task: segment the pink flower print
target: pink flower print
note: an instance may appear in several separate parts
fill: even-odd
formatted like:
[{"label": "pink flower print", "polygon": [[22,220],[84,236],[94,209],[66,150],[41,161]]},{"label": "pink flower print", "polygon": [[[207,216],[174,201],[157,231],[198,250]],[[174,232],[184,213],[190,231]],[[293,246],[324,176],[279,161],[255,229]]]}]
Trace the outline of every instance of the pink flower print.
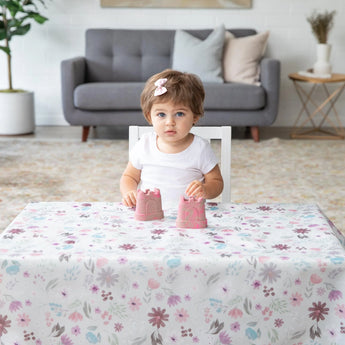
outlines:
[{"label": "pink flower print", "polygon": [[126,264],[128,261],[129,260],[125,257],[121,257],[118,259],[118,263],[121,264]]},{"label": "pink flower print", "polygon": [[310,278],[311,283],[314,284],[318,284],[322,282],[322,278],[320,277],[316,274],[312,274]]},{"label": "pink flower print", "polygon": [[128,303],[130,308],[132,311],[136,311],[139,310],[139,309],[142,304],[139,298],[135,297],[134,297],[130,299],[129,303]]},{"label": "pink flower print", "polygon": [[83,320],[83,316],[80,313],[76,312],[72,312],[74,313],[70,314],[68,318],[74,322],[82,321]]},{"label": "pink flower print", "polygon": [[342,305],[337,305],[337,307],[335,309],[336,315],[340,318],[345,319],[345,308],[344,304]]},{"label": "pink flower print", "polygon": [[8,316],[6,314],[5,316],[1,315],[0,316],[0,337],[8,332],[7,329],[7,328],[11,327],[11,320],[8,320]]},{"label": "pink flower print", "polygon": [[293,293],[290,299],[291,303],[294,307],[295,307],[300,305],[303,300],[303,299],[302,295],[296,292],[294,295]]},{"label": "pink flower print", "polygon": [[188,294],[184,296],[184,300],[187,301],[191,301],[191,296]]},{"label": "pink flower print", "polygon": [[157,328],[164,327],[165,327],[165,322],[167,322],[169,318],[169,314],[165,314],[166,309],[161,309],[159,306],[156,310],[156,308],[152,308],[152,312],[147,315],[150,317],[149,322],[153,326],[157,326]]},{"label": "pink flower print", "polygon": [[334,301],[339,299],[343,297],[342,292],[338,290],[332,290],[329,294],[328,298],[329,298],[330,301]]},{"label": "pink flower print", "polygon": [[55,320],[50,316],[52,315],[48,312],[46,312],[45,315],[46,324],[49,328],[52,324],[52,322]]},{"label": "pink flower print", "polygon": [[155,296],[157,301],[162,301],[164,298],[165,297],[163,293],[157,293]]},{"label": "pink flower print", "polygon": [[160,285],[161,284],[154,279],[152,278],[150,279],[149,279],[148,283],[148,287],[153,290],[153,289],[157,289]]},{"label": "pink flower print", "polygon": [[24,314],[19,314],[17,320],[19,326],[22,327],[27,327],[29,324],[31,320],[28,315]]},{"label": "pink flower print", "polygon": [[257,280],[255,280],[252,284],[253,288],[255,289],[259,289],[261,286],[261,282]]},{"label": "pink flower print", "polygon": [[96,285],[92,285],[90,289],[91,291],[91,292],[95,294],[99,292],[99,287]]},{"label": "pink flower print", "polygon": [[104,258],[99,258],[98,260],[97,258],[96,265],[98,268],[102,268],[104,266],[108,263],[108,259]]},{"label": "pink flower print", "polygon": [[237,308],[233,308],[235,309],[231,309],[228,313],[228,315],[235,319],[240,318],[243,316],[243,312],[239,309]]},{"label": "pink flower print", "polygon": [[279,250],[287,250],[291,248],[287,245],[285,244],[277,244],[271,247]]},{"label": "pink flower print", "polygon": [[325,315],[328,315],[329,308],[326,307],[326,303],[323,303],[319,301],[318,303],[312,302],[313,306],[307,309],[310,311],[309,317],[313,320],[317,320],[315,321],[318,322],[321,320],[325,320]]},{"label": "pink flower print", "polygon": [[124,327],[123,327],[122,323],[115,323],[114,326],[115,332],[120,332],[122,331]]},{"label": "pink flower print", "polygon": [[319,296],[323,296],[325,294],[326,290],[323,288],[321,287],[317,289],[317,293]]},{"label": "pink flower print", "polygon": [[219,339],[221,344],[228,345],[232,344],[232,341],[230,337],[227,333],[228,332],[222,331],[219,335]]},{"label": "pink flower print", "polygon": [[119,248],[126,250],[133,250],[137,247],[136,246],[135,244],[122,244],[124,245],[120,245]]},{"label": "pink flower print", "polygon": [[71,329],[71,333],[76,336],[77,336],[81,333],[80,328],[79,326],[76,326]]},{"label": "pink flower print", "polygon": [[179,322],[186,322],[189,317],[189,315],[185,309],[181,308],[182,309],[176,310],[175,315],[175,320]]},{"label": "pink flower print", "polygon": [[139,284],[137,282],[133,282],[132,287],[134,289],[138,289],[139,288]]},{"label": "pink flower print", "polygon": [[61,341],[62,345],[73,345],[73,343],[71,339],[66,335],[62,335],[61,337]]},{"label": "pink flower print", "polygon": [[111,316],[106,310],[101,316],[104,321],[104,325],[108,325],[112,318],[112,314]]},{"label": "pink flower print", "polygon": [[167,302],[170,307],[175,306],[181,302],[181,298],[180,297],[176,295],[172,295],[171,297],[170,295]]},{"label": "pink flower print", "polygon": [[199,343],[200,341],[198,337],[196,336],[195,335],[192,339],[193,343]]},{"label": "pink flower print", "polygon": [[10,304],[9,309],[12,313],[13,312],[17,311],[22,308],[22,303],[19,301],[12,301]]},{"label": "pink flower print", "polygon": [[284,321],[283,320],[279,318],[280,319],[275,319],[274,323],[275,327],[279,328],[282,327],[283,323],[284,325]]},{"label": "pink flower print", "polygon": [[239,331],[240,329],[240,324],[237,322],[233,323],[230,325],[231,330],[235,332]]}]

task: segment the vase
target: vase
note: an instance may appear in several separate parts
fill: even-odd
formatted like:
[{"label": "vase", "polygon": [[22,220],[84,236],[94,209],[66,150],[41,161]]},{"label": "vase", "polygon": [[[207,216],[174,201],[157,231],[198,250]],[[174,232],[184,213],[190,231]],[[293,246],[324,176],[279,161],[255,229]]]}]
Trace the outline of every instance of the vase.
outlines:
[{"label": "vase", "polygon": [[316,74],[331,74],[332,70],[332,65],[331,67],[330,61],[331,45],[329,44],[319,44],[318,43],[316,52],[317,54],[317,60],[314,65],[313,68],[313,72]]},{"label": "vase", "polygon": [[0,92],[0,135],[16,135],[33,133],[35,128],[34,109],[34,92],[22,92],[6,93]]}]

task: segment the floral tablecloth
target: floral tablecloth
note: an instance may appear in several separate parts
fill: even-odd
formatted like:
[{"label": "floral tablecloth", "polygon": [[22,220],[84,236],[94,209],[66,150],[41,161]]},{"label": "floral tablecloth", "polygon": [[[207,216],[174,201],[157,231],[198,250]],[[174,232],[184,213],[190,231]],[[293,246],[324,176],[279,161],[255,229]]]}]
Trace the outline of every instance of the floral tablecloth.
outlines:
[{"label": "floral tablecloth", "polygon": [[0,333],[1,345],[85,345],[89,344],[120,345],[185,345],[200,344],[205,345],[234,344],[345,345],[345,240],[340,233],[327,219],[316,205],[276,204],[206,204],[207,229],[178,229],[175,225],[178,209],[165,210],[165,219],[157,221],[141,222],[134,220],[134,210],[117,203],[33,203],[28,205],[2,234],[0,240]]}]

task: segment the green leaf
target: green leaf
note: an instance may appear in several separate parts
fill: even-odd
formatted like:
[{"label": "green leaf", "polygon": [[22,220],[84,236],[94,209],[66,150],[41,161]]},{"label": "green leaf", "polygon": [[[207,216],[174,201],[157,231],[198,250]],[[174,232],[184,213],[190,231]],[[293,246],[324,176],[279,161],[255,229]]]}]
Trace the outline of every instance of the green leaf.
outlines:
[{"label": "green leaf", "polygon": [[9,48],[7,47],[0,46],[0,50],[4,51],[6,54],[10,55],[11,52]]},{"label": "green leaf", "polygon": [[40,15],[41,14],[35,13],[31,13],[29,16],[34,19],[37,23],[42,24],[46,21],[49,19],[45,17]]},{"label": "green leaf", "polygon": [[30,29],[31,28],[31,24],[27,24],[23,26],[19,26],[18,28],[11,32],[11,36],[18,35],[25,35]]}]

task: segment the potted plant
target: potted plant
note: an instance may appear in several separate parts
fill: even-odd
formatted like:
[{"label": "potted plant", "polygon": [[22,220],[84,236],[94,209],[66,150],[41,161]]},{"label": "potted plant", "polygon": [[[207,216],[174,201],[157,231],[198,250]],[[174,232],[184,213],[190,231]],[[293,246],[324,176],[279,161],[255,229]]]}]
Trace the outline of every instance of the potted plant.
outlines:
[{"label": "potted plant", "polygon": [[328,36],[334,24],[334,17],[337,11],[332,11],[330,12],[326,11],[322,13],[318,13],[314,10],[313,12],[307,19],[311,26],[312,32],[316,38],[318,43],[317,48],[317,60],[314,65],[313,72],[317,74],[331,74],[331,65],[329,61],[331,49],[331,45],[328,42]]},{"label": "potted plant", "polygon": [[[7,63],[8,89],[0,90],[0,134],[5,135],[10,135],[30,133],[34,131],[35,124],[34,119],[34,103],[33,92],[13,88],[12,77],[12,55],[11,44],[13,37],[26,35],[31,27],[32,21],[42,24],[48,19],[38,13],[37,2],[44,6],[44,0],[0,0],[0,50],[4,52],[7,56]],[[5,75],[5,73],[1,73],[0,75]]]}]

